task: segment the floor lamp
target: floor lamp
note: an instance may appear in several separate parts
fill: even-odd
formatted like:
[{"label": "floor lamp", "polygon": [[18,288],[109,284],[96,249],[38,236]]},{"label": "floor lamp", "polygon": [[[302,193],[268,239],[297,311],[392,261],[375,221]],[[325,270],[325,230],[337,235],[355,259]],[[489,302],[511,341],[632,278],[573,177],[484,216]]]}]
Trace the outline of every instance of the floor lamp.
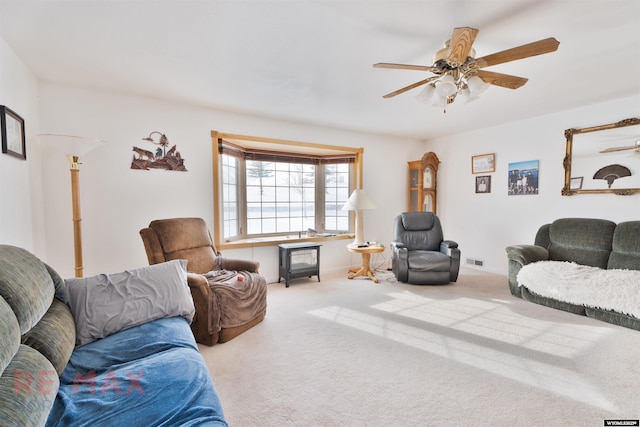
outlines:
[{"label": "floor lamp", "polygon": [[99,140],[69,135],[49,134],[40,134],[39,137],[46,145],[66,155],[70,164],[72,203],[72,214],[74,241],[75,277],[83,277],[82,241],[81,224],[80,191],[79,172],[80,174],[80,162],[81,158],[91,151],[100,146],[104,142]]},{"label": "floor lamp", "polygon": [[360,245],[364,243],[364,239],[362,210],[369,209],[375,209],[376,205],[372,201],[363,189],[357,189],[353,191],[345,205],[343,206],[342,210],[355,211],[355,229],[356,227],[355,239],[352,245]]}]

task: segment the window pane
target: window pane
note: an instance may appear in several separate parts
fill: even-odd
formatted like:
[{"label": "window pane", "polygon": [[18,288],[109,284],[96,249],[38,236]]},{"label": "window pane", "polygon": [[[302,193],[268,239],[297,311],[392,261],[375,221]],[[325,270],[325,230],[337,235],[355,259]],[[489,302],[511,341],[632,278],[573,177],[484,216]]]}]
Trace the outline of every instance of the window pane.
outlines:
[{"label": "window pane", "polygon": [[222,169],[222,199],[223,219],[222,223],[223,233],[225,239],[232,237],[238,236],[239,232],[239,228],[237,220],[239,207],[237,203],[238,185],[237,186],[238,161],[236,158],[226,155],[221,155]]},{"label": "window pane", "polygon": [[302,227],[306,224],[311,224],[307,228],[315,226],[315,166],[278,162],[247,161],[247,217],[251,219],[261,218],[261,225],[252,222],[248,229],[248,234],[273,233],[286,233],[303,231]]},{"label": "window pane", "polygon": [[261,234],[262,232],[262,226],[261,228],[262,223],[261,219],[248,219],[247,222],[247,229],[248,234]]},{"label": "window pane", "polygon": [[333,164],[331,165],[325,165],[325,207],[324,211],[325,219],[325,227],[327,231],[349,231],[348,212],[341,209],[349,198],[349,177],[350,169],[349,164]]}]

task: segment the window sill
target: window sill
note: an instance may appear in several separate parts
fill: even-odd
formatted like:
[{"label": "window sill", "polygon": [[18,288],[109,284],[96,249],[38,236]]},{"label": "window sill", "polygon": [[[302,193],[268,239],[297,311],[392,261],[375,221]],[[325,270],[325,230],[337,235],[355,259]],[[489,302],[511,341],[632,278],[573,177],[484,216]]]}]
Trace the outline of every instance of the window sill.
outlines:
[{"label": "window sill", "polygon": [[297,235],[265,237],[259,238],[244,239],[231,242],[216,242],[216,246],[219,250],[230,249],[238,249],[250,247],[269,246],[276,246],[283,243],[312,242],[318,242],[338,240],[350,240],[354,238],[354,234],[339,234],[334,236],[320,237],[299,237]]}]

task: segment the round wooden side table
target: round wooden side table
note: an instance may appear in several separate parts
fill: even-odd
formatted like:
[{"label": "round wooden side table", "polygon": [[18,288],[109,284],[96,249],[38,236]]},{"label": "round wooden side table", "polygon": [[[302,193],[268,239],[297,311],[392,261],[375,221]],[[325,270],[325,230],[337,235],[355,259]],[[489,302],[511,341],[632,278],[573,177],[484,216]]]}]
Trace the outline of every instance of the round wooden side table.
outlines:
[{"label": "round wooden side table", "polygon": [[375,277],[374,272],[370,266],[370,258],[372,253],[380,253],[384,251],[384,246],[376,245],[372,245],[364,247],[358,247],[353,244],[346,245],[350,252],[362,254],[362,266],[358,268],[353,268],[349,270],[348,279],[352,279],[360,276],[369,277],[374,283],[378,283],[378,279]]}]

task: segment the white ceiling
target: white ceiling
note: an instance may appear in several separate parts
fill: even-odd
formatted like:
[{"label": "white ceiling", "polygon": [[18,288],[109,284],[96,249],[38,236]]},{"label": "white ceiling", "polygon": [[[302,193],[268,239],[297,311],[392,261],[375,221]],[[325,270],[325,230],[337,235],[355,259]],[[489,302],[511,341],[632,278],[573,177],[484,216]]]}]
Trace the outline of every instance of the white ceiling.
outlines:
[{"label": "white ceiling", "polygon": [[[267,0],[72,0],[0,0],[0,35],[33,72],[43,80],[148,96],[268,117],[339,128],[424,139],[489,126],[640,93],[640,0]],[[446,112],[415,100],[419,88],[386,100],[381,96],[432,75],[426,72],[372,68],[373,63],[384,62],[431,65],[431,57],[451,35],[453,27],[469,26],[480,29],[474,45],[478,57],[548,37],[561,41],[557,52],[487,68],[493,71],[529,78],[529,82],[517,91],[493,86],[476,101],[468,104],[458,99]]]}]

